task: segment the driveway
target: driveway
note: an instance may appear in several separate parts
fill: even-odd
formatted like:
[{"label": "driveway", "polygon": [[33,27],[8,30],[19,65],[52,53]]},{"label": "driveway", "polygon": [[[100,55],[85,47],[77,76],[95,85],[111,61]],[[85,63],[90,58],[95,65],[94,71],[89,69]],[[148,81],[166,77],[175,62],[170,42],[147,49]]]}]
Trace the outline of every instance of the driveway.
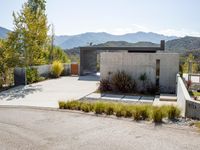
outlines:
[{"label": "driveway", "polygon": [[65,100],[79,99],[93,92],[97,89],[98,85],[97,86],[98,80],[98,76],[85,76],[81,77],[62,77],[58,79],[54,79],[48,80],[41,82],[25,86],[19,86],[6,91],[0,93],[0,105],[19,105],[30,106],[49,107],[53,107],[57,108],[58,106],[58,101]]},{"label": "driveway", "polygon": [[90,114],[84,114],[80,113],[55,111],[23,108],[4,108],[0,107],[0,140],[1,150],[7,149],[12,150],[25,150],[29,149],[36,150],[87,150],[138,150],[196,150],[200,149],[200,133],[191,127],[178,125],[168,125],[156,126],[152,123],[138,123],[128,119],[118,119],[114,117],[106,117],[100,116],[100,117]]}]

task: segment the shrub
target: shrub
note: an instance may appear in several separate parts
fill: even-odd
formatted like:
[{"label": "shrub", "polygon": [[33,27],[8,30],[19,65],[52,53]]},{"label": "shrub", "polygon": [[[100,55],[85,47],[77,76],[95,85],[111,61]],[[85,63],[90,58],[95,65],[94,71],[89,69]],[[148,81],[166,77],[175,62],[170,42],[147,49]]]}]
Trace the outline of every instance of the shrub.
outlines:
[{"label": "shrub", "polygon": [[107,103],[105,106],[105,110],[104,110],[106,115],[113,115],[114,111],[114,104],[110,103]]},{"label": "shrub", "polygon": [[63,64],[59,61],[54,61],[52,65],[52,72],[53,76],[57,78],[60,77],[61,73],[63,72],[64,68]]},{"label": "shrub", "polygon": [[82,103],[78,101],[67,101],[65,104],[65,109],[77,110],[81,110],[81,105]]},{"label": "shrub", "polygon": [[104,113],[105,107],[104,103],[102,102],[96,102],[94,106],[94,111],[96,114],[100,114]]},{"label": "shrub", "polygon": [[132,113],[132,115],[134,119],[134,120],[138,121],[136,120],[141,120],[141,115],[139,107],[135,107],[135,108]]},{"label": "shrub", "polygon": [[150,110],[151,108],[150,107],[152,106],[148,105],[141,105],[140,108],[141,119],[144,120],[148,119],[150,116]]},{"label": "shrub", "polygon": [[118,71],[118,72],[114,74],[111,78],[111,85],[113,90],[116,91],[124,93],[130,93],[134,91],[136,85],[135,81],[131,78],[131,76],[127,74],[123,71]]},{"label": "shrub", "polygon": [[39,77],[37,69],[28,67],[26,70],[26,74],[27,84],[30,84],[36,82],[40,80],[40,77]]},{"label": "shrub", "polygon": [[168,119],[173,120],[174,120],[179,117],[180,117],[180,113],[181,113],[180,109],[174,106],[169,106],[167,112]]},{"label": "shrub", "polygon": [[122,109],[122,114],[125,118],[129,118],[132,117],[132,112],[133,106],[125,105]]},{"label": "shrub", "polygon": [[107,79],[101,79],[100,81],[99,90],[101,92],[105,92],[113,90],[112,89],[110,83],[111,82]]},{"label": "shrub", "polygon": [[92,105],[89,103],[82,103],[80,107],[81,110],[87,113],[88,111],[89,113],[92,109]]},{"label": "shrub", "polygon": [[162,111],[162,107],[154,107],[153,109],[152,118],[155,123],[161,123],[163,118],[164,118],[165,115],[163,109]]},{"label": "shrub", "polygon": [[114,112],[115,110],[115,115],[118,117],[122,117],[123,116],[123,112],[121,111],[123,111],[123,107],[122,104],[116,104],[115,107]]},{"label": "shrub", "polygon": [[64,109],[65,107],[65,102],[61,101],[59,103],[59,107],[60,109]]}]

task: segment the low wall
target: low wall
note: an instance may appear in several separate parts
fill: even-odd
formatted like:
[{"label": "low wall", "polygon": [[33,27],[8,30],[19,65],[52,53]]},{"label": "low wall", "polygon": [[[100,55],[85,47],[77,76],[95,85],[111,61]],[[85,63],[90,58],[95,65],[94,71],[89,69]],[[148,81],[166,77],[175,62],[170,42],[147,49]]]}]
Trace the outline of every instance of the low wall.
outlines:
[{"label": "low wall", "polygon": [[[18,67],[14,69],[14,81],[16,86],[21,85],[26,85],[27,81],[26,83],[26,68],[18,68]],[[50,78],[51,72],[51,66],[53,65],[41,65],[39,66],[31,66],[31,68],[33,68],[37,69],[38,73],[39,76],[48,78],[49,76]],[[64,76],[70,75],[71,73],[71,64],[64,64],[64,70],[62,74]]]},{"label": "low wall", "polygon": [[185,113],[186,117],[196,119],[200,119],[200,102],[192,100],[186,100],[186,115]]},{"label": "low wall", "polygon": [[189,94],[181,77],[179,76],[181,75],[177,75],[177,102],[179,107],[181,108],[182,112],[182,116],[185,117],[197,119],[200,119],[200,102],[193,100],[191,98]]},{"label": "low wall", "polygon": [[186,117],[185,113],[186,111],[186,100],[190,100],[191,99],[189,94],[182,79],[178,73],[177,78],[177,103],[180,108],[181,108],[183,118],[184,117]]}]

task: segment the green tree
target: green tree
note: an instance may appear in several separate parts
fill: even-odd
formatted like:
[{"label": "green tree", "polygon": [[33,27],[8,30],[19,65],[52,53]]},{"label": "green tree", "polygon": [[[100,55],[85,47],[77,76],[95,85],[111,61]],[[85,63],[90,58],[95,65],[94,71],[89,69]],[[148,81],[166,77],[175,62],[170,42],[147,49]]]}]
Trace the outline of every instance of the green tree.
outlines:
[{"label": "green tree", "polygon": [[18,13],[13,13],[14,21],[14,30],[10,36],[12,36],[13,41],[11,41],[12,47],[19,51],[24,58],[24,64],[27,66],[37,65],[44,64],[46,63],[46,59],[45,57],[48,50],[49,39],[47,33],[48,32],[47,17],[45,13],[45,0],[29,0],[28,2],[23,5],[22,10]]},{"label": "green tree", "polygon": [[69,57],[60,47],[56,46],[57,47],[53,47],[53,51],[51,53],[51,48],[50,46],[49,50],[50,48],[49,55],[51,55],[51,56],[46,58],[50,58],[51,57],[51,59],[49,59],[49,63],[52,63],[53,61],[57,61],[56,60],[61,62],[62,63],[70,63],[71,61]]},{"label": "green tree", "polygon": [[11,81],[13,77],[12,78],[13,72],[12,74],[14,67],[16,67],[19,63],[19,53],[14,49],[10,46],[9,41],[11,39],[3,40],[0,39],[0,86],[1,88],[3,84],[11,84]]},{"label": "green tree", "polygon": [[192,54],[191,52],[185,61],[182,68],[183,68],[183,72],[186,73],[188,73],[189,66],[189,62],[192,62],[192,73],[194,73],[198,72],[198,65],[195,61],[195,59],[193,55]]}]

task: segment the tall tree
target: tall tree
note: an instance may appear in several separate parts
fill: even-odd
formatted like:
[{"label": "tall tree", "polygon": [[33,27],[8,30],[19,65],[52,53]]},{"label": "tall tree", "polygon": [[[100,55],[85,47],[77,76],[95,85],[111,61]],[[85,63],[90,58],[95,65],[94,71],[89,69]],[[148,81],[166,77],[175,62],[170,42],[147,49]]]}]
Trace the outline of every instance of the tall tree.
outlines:
[{"label": "tall tree", "polygon": [[49,39],[47,33],[48,32],[47,17],[45,13],[45,9],[46,1],[44,0],[28,0],[28,2],[23,5],[22,10],[18,13],[13,13],[14,21],[14,30],[11,36],[13,36],[13,41],[9,44],[12,44],[21,54],[24,58],[24,64],[27,66],[44,64],[46,63],[46,59],[45,57],[48,50],[48,45]]},{"label": "tall tree", "polygon": [[1,88],[3,84],[9,84],[11,83],[11,79],[13,74],[12,75],[13,70],[14,66],[15,68],[17,64],[18,66],[19,60],[19,53],[17,53],[17,51],[10,46],[9,41],[9,40],[13,40],[10,38],[6,40],[1,40],[0,38],[0,86]]}]

